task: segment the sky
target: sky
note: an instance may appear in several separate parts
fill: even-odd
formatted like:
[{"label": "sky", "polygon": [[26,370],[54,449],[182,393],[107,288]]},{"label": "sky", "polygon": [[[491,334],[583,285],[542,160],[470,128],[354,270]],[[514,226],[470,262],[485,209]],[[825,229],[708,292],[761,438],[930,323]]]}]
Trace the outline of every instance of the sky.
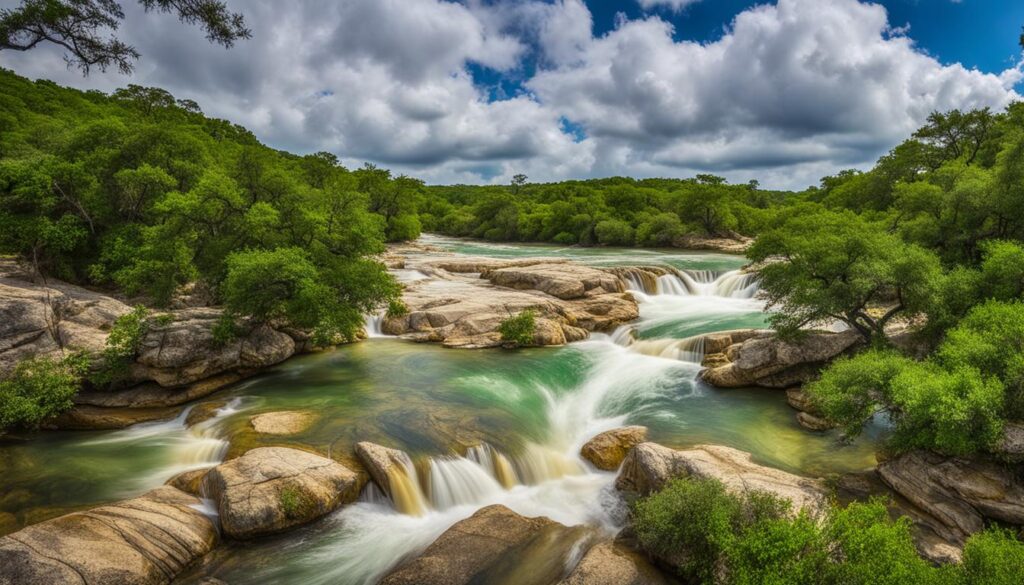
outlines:
[{"label": "sky", "polygon": [[[1019,35],[1024,21],[1024,3],[1017,0],[784,0],[757,3],[749,0],[462,0],[305,0],[286,4],[273,0],[228,0],[229,7],[244,14],[254,36],[228,49],[206,42],[200,29],[180,24],[170,15],[144,12],[135,1],[122,0],[127,18],[117,34],[143,54],[133,75],[93,71],[88,77],[67,68],[57,47],[45,46],[23,53],[0,51],[0,67],[79,88],[108,91],[132,83],[165,88],[177,97],[196,100],[207,114],[246,126],[269,146],[299,153],[330,151],[351,168],[369,162],[434,183],[505,183],[518,172],[540,181],[616,176],[687,177],[707,171],[740,183],[753,179],[770,188],[801,189],[845,168],[866,168],[919,127],[933,110],[1005,107],[1024,91]],[[17,0],[0,0],[0,7],[15,7]]]}]

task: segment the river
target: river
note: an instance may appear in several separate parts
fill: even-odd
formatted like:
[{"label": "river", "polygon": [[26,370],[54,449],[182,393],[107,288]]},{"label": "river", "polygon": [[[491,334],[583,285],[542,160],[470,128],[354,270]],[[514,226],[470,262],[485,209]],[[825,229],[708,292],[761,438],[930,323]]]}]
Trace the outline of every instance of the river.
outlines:
[{"label": "river", "polygon": [[[821,476],[872,467],[876,428],[851,445],[839,445],[832,433],[810,433],[799,427],[780,390],[716,390],[696,381],[702,349],[694,335],[766,324],[766,315],[751,283],[733,272],[745,263],[742,257],[715,253],[493,244],[425,236],[425,243],[457,253],[496,257],[558,256],[597,266],[662,264],[686,271],[687,278],[665,277],[655,290],[638,291],[641,319],[611,335],[594,334],[589,340],[562,347],[513,350],[455,350],[379,336],[330,351],[299,357],[194,405],[212,415],[190,428],[185,412],[178,419],[107,432],[44,432],[0,445],[0,519],[4,532],[60,513],[141,493],[183,470],[215,464],[229,453],[265,444],[300,445],[344,460],[351,457],[353,443],[364,439],[407,450],[416,463],[418,503],[400,512],[373,490],[365,491],[360,501],[311,526],[255,543],[224,546],[190,577],[215,576],[235,585],[251,583],[371,583],[399,560],[425,547],[449,526],[487,504],[501,503],[526,516],[544,515],[568,525],[587,524],[594,534],[612,534],[623,515],[611,488],[615,474],[595,471],[578,457],[579,447],[596,433],[625,424],[647,425],[651,440],[676,448],[705,443],[723,444],[751,452],[756,462],[807,475]],[[318,419],[306,432],[283,438],[255,434],[248,422],[253,414],[287,409],[314,411]],[[412,271],[397,271],[401,280],[423,278]]]}]

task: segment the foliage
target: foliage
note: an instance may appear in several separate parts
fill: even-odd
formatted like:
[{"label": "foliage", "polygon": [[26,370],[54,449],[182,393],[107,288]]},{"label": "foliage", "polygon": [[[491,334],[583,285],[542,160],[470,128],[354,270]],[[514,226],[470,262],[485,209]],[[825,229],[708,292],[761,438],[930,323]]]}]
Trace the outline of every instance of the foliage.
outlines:
[{"label": "foliage", "polygon": [[1020,419],[1024,409],[1024,304],[990,301],[973,308],[949,334],[928,361],[916,362],[890,351],[870,351],[836,361],[805,389],[825,417],[843,426],[848,435],[856,435],[875,411],[886,409],[895,425],[889,446],[900,451],[916,448],[925,448],[952,455],[964,455],[992,450],[1000,441],[1005,421]]},{"label": "foliage", "polygon": [[499,331],[503,342],[516,346],[523,346],[532,345],[536,328],[535,313],[532,309],[527,309],[516,315],[508,317],[501,322],[499,326]]},{"label": "foliage", "polygon": [[129,312],[118,317],[114,322],[107,337],[98,370],[90,375],[90,381],[97,385],[105,386],[119,381],[126,373],[128,368],[137,356],[144,338],[154,321],[150,317],[150,311],[145,306],[137,305]]},{"label": "foliage", "polygon": [[962,565],[934,567],[919,557],[913,543],[909,518],[892,519],[882,499],[829,508],[821,519],[813,519],[804,513],[791,514],[788,502],[762,492],[729,493],[717,479],[675,479],[662,490],[636,502],[632,510],[635,530],[642,548],[675,569],[688,582],[728,585],[782,584],[805,585],[929,585],[936,583],[955,585],[1016,583],[1024,556],[1024,545],[1007,530],[991,529],[968,538]]},{"label": "foliage", "polygon": [[[225,291],[231,290],[235,319],[249,316],[236,308],[245,305],[262,311],[269,296],[283,294],[278,285],[268,294],[259,278],[242,278],[237,271],[231,286],[226,288],[229,255],[246,252],[266,261],[277,250],[302,250],[302,268],[309,271],[308,285],[285,294],[313,294],[324,307],[299,309],[297,297],[283,299],[292,305],[277,318],[317,328],[324,338],[349,335],[360,314],[395,299],[399,289],[382,264],[367,259],[383,250],[383,240],[418,238],[420,226],[415,212],[423,183],[369,166],[353,172],[343,167],[333,155],[322,153],[299,157],[264,147],[244,128],[210,118],[161,89],[130,86],[109,95],[60,88],[47,81],[32,82],[0,70],[0,102],[4,103],[5,123],[0,125],[0,254],[17,255],[42,275],[99,287],[113,287],[158,306],[167,305],[183,286],[194,282],[220,295],[214,301],[225,301]],[[248,293],[260,301],[241,302]]]},{"label": "foliage", "polygon": [[0,432],[16,427],[35,429],[41,422],[73,407],[72,397],[78,392],[83,376],[88,368],[88,358],[83,354],[68,354],[63,359],[53,359],[49,357],[37,357],[20,362],[6,379],[0,380]]},{"label": "foliage", "polygon": [[396,299],[389,302],[386,314],[389,317],[400,317],[408,314],[409,310],[406,304],[400,299]]},{"label": "foliage", "polygon": [[[935,302],[941,280],[941,266],[934,254],[913,244],[907,244],[851,212],[814,211],[794,215],[760,236],[748,252],[749,259],[763,264],[759,272],[762,293],[769,307],[778,310],[771,317],[772,324],[784,338],[796,336],[804,327],[834,320],[843,322],[863,335],[868,342],[885,339],[885,327],[895,315],[911,316],[923,313]],[[879,316],[871,312],[876,306],[883,309]]]}]

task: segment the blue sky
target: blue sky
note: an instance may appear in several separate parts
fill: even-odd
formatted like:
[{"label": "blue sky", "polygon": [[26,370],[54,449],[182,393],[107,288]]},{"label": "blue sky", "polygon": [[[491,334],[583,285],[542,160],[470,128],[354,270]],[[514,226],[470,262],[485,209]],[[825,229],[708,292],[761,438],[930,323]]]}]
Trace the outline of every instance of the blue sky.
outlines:
[{"label": "blue sky", "polygon": [[[229,50],[206,42],[200,30],[178,24],[172,16],[144,12],[134,0],[122,0],[127,20],[118,34],[143,54],[132,77],[98,71],[86,78],[66,67],[59,48],[47,45],[25,53],[0,52],[0,64],[24,75],[82,88],[109,91],[130,83],[158,86],[199,103],[206,113],[244,125],[271,146],[300,153],[329,150],[351,167],[370,162],[435,183],[502,183],[521,172],[538,181],[614,176],[684,177],[711,171],[737,183],[755,179],[769,187],[801,189],[845,168],[865,169],[920,126],[931,111],[985,107],[1000,110],[1024,93],[1018,38],[1024,19],[1024,1],[973,0],[778,0],[757,4],[748,0],[313,0],[285,4],[275,0],[226,0],[232,9],[243,12],[254,36]],[[19,0],[0,0],[0,7],[15,6]]]}]

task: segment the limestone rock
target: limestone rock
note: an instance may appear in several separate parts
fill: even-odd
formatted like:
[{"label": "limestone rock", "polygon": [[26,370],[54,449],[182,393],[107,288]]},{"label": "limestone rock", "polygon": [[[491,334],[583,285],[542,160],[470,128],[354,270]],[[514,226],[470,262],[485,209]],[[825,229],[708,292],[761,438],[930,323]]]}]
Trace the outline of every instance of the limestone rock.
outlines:
[{"label": "limestone rock", "polygon": [[308,428],[316,418],[312,412],[292,411],[281,411],[261,414],[252,417],[249,421],[257,433],[277,435],[288,435],[300,433]]},{"label": "limestone rock", "polygon": [[[771,388],[787,388],[807,381],[817,374],[823,366],[859,343],[862,338],[856,332],[848,331],[840,333],[820,332],[809,332],[804,339],[798,342],[783,342],[769,332],[763,332],[731,345],[723,352],[711,355],[724,355],[729,363],[702,370],[701,378],[711,385],[724,388],[759,386]],[[722,363],[721,358],[715,363]]]},{"label": "limestone rock", "polygon": [[547,518],[525,518],[500,505],[493,505],[481,509],[470,517],[457,523],[446,531],[419,556],[399,566],[381,580],[381,585],[468,585],[473,584],[504,585],[546,585],[557,581],[564,573],[565,556],[584,534],[583,528],[567,528]]},{"label": "limestone rock", "polygon": [[647,440],[647,428],[642,426],[627,426],[603,432],[597,435],[584,444],[580,453],[582,457],[590,462],[599,469],[609,471],[617,470],[631,448]]},{"label": "limestone rock", "polygon": [[264,447],[251,450],[238,458],[219,465],[208,472],[205,481],[206,492],[216,503],[224,533],[232,538],[243,539],[281,531],[316,519],[332,511],[340,505],[355,500],[362,486],[358,475],[339,463],[308,452],[282,447]]},{"label": "limestone rock", "polygon": [[821,514],[827,504],[827,490],[820,480],[801,477],[787,472],[753,463],[749,453],[723,446],[705,445],[678,451],[653,443],[642,443],[631,450],[623,463],[616,482],[616,488],[621,491],[647,495],[664,487],[671,479],[689,477],[705,479],[712,478],[722,482],[728,490],[739,493],[754,490],[766,491],[791,501],[795,510],[805,509],[813,515]]},{"label": "limestone rock", "polygon": [[481,276],[496,285],[508,288],[536,290],[563,300],[576,299],[584,296],[605,293],[623,292],[624,288],[619,278],[615,275],[599,269],[567,263],[538,263],[524,266],[507,266],[483,271]]},{"label": "limestone rock", "polygon": [[73,513],[30,526],[0,539],[0,585],[45,585],[56,584],[95,585],[133,585],[166,584],[191,564],[211,550],[217,541],[217,531],[211,521],[198,510],[199,500],[172,487],[163,486],[136,498],[82,512]]},{"label": "limestone rock", "polygon": [[1015,525],[1024,525],[1024,482],[1012,467],[993,462],[943,456],[923,451],[914,451],[881,463],[878,468],[879,475],[889,487],[938,521],[937,531],[942,538],[954,545],[961,547],[969,535],[982,529],[986,518]]},{"label": "limestone rock", "polygon": [[143,339],[141,352],[131,370],[132,381],[141,382],[151,380],[164,387],[179,387],[226,372],[251,372],[279,363],[296,353],[296,342],[288,335],[265,325],[255,327],[247,335],[221,346],[214,342],[213,329],[221,314],[219,309],[196,308],[175,312],[173,322],[165,326],[152,328]]},{"label": "limestone rock", "polygon": [[180,413],[181,409],[173,407],[163,408],[106,408],[84,405],[80,405],[45,422],[42,427],[50,429],[77,430],[105,430],[122,429],[138,423],[172,419]]},{"label": "limestone rock", "polygon": [[19,361],[37,356],[60,356],[62,348],[97,353],[104,348],[109,329],[116,318],[132,310],[129,306],[111,297],[53,279],[48,279],[45,285],[18,278],[17,269],[11,261],[1,261],[0,266],[0,378],[11,371]]},{"label": "limestone rock", "polygon": [[1007,422],[1004,426],[1004,430],[1003,437],[997,449],[998,453],[1006,460],[1017,463],[1024,462],[1024,423],[1020,422]]},{"label": "limestone rock", "polygon": [[836,427],[835,425],[826,419],[807,412],[802,411],[797,413],[796,417],[798,424],[808,430],[818,432],[829,430]]},{"label": "limestone rock", "polygon": [[208,468],[201,468],[182,472],[177,474],[166,481],[165,485],[174,487],[184,492],[198,497],[202,497],[203,487],[203,483],[209,470]]},{"label": "limestone rock", "polygon": [[374,443],[363,441],[355,445],[356,455],[376,484],[391,498],[392,492],[389,478],[389,474],[395,465],[406,465],[410,460],[407,454],[402,451],[382,446]]},{"label": "limestone rock", "polygon": [[573,570],[559,585],[668,585],[672,582],[657,569],[643,556],[616,543],[610,542],[603,542],[592,546]]},{"label": "limestone rock", "polygon": [[179,406],[209,395],[229,385],[244,379],[245,375],[235,372],[226,372],[177,388],[165,388],[153,382],[139,384],[126,389],[94,391],[83,391],[74,397],[75,404],[109,408],[151,408]]}]

